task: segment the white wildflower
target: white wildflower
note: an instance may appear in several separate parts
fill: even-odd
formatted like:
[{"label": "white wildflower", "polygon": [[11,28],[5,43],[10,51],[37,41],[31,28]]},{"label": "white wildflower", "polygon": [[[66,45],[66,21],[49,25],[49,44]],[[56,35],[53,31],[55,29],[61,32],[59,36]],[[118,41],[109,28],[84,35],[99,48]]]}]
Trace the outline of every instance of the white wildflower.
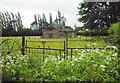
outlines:
[{"label": "white wildflower", "polygon": [[49,59],[47,57],[45,60],[45,63],[47,63]]},{"label": "white wildflower", "polygon": [[112,48],[117,49],[117,47],[116,46],[112,46]]},{"label": "white wildflower", "polygon": [[10,59],[11,59],[11,56],[8,55],[7,58]]},{"label": "white wildflower", "polygon": [[96,49],[96,51],[99,51],[99,49]]},{"label": "white wildflower", "polygon": [[113,54],[111,55],[113,56],[117,56],[119,54],[117,53]]},{"label": "white wildflower", "polygon": [[102,50],[102,52],[105,52],[105,50]]},{"label": "white wildflower", "polygon": [[92,43],[93,46],[97,45],[97,43]]},{"label": "white wildflower", "polygon": [[94,60],[90,61],[93,62],[94,62]]},{"label": "white wildflower", "polygon": [[106,59],[106,60],[111,61],[111,58],[107,56]]},{"label": "white wildflower", "polygon": [[73,72],[73,70],[70,71]]},{"label": "white wildflower", "polygon": [[73,62],[71,65],[72,66],[74,66]]},{"label": "white wildflower", "polygon": [[101,68],[105,68],[107,66],[103,65],[100,65]]},{"label": "white wildflower", "polygon": [[85,53],[86,51],[87,50],[83,50],[82,53]]},{"label": "white wildflower", "polygon": [[80,37],[82,36],[77,36]]},{"label": "white wildflower", "polygon": [[59,55],[58,58],[59,59],[60,59]]},{"label": "white wildflower", "polygon": [[77,59],[79,58],[74,58],[75,61],[79,60]]},{"label": "white wildflower", "polygon": [[64,59],[62,57],[61,62],[64,62]]},{"label": "white wildflower", "polygon": [[73,54],[72,58],[74,59],[75,57]]},{"label": "white wildflower", "polygon": [[79,57],[79,60],[82,60],[82,57]]},{"label": "white wildflower", "polygon": [[102,71],[105,71],[105,69],[102,69]]},{"label": "white wildflower", "polygon": [[53,61],[57,60],[57,59],[54,55],[52,59]]},{"label": "white wildflower", "polygon": [[107,62],[105,59],[104,62]]},{"label": "white wildflower", "polygon": [[8,62],[5,64],[9,65],[11,63]]},{"label": "white wildflower", "polygon": [[59,64],[63,61],[58,61],[58,65]]},{"label": "white wildflower", "polygon": [[81,58],[82,57],[85,55],[81,54]]},{"label": "white wildflower", "polygon": [[66,57],[69,59],[72,57],[70,56]]},{"label": "white wildflower", "polygon": [[78,51],[78,49],[75,49],[75,51]]}]

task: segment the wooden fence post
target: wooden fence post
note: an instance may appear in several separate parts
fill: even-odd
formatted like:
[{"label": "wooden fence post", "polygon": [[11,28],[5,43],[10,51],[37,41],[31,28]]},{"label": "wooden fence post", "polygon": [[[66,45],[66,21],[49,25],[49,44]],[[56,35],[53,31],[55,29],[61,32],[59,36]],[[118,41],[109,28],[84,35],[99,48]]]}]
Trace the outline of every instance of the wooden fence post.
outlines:
[{"label": "wooden fence post", "polygon": [[45,58],[44,54],[45,56],[45,43],[47,42],[43,41],[42,44],[43,42],[43,62]]},{"label": "wooden fence post", "polygon": [[66,45],[64,40],[64,60],[65,58],[66,53],[65,50],[66,52],[65,47]]},{"label": "wooden fence post", "polygon": [[[26,44],[25,42],[26,46],[24,47],[27,47],[27,41],[26,39]],[[27,48],[26,49],[25,53],[27,54]]]},{"label": "wooden fence post", "polygon": [[22,54],[25,55],[25,36],[22,36]]},{"label": "wooden fence post", "polygon": [[72,55],[73,49],[71,47],[71,61],[72,59]]},{"label": "wooden fence post", "polygon": [[65,48],[66,47],[65,51],[65,55],[68,59],[68,33],[66,31],[66,44]]}]

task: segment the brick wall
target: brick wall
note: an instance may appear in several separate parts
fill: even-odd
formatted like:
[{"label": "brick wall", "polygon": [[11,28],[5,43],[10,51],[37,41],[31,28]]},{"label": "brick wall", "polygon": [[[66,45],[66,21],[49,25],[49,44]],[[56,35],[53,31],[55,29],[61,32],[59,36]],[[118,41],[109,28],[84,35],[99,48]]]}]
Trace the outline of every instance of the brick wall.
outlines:
[{"label": "brick wall", "polygon": [[51,31],[52,35],[53,38],[58,38],[60,33],[57,29],[45,29],[43,32],[43,37],[45,38],[49,38],[49,34]]},{"label": "brick wall", "polygon": [[[52,33],[52,38],[65,38],[66,37],[66,33],[64,31],[60,31],[57,29],[51,28],[53,29],[45,29],[43,32],[43,37],[45,38],[49,38],[49,33]],[[76,32],[68,32],[70,37],[77,37],[76,36]],[[70,36],[70,35],[71,35],[72,36]]]}]

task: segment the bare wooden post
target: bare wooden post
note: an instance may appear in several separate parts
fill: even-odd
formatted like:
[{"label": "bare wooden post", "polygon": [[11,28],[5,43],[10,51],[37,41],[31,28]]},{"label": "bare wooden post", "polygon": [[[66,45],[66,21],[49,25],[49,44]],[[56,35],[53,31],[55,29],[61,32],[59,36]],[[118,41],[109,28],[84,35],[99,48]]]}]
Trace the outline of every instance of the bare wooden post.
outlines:
[{"label": "bare wooden post", "polygon": [[51,54],[50,51],[50,46],[48,46],[49,52],[49,56]]},{"label": "bare wooden post", "polygon": [[72,59],[72,53],[73,49],[71,47],[71,61]]},{"label": "bare wooden post", "polygon": [[65,45],[66,47],[65,42],[64,40],[64,60],[65,58],[65,53],[66,55],[65,50]]},{"label": "bare wooden post", "polygon": [[47,42],[43,41],[42,44],[43,42],[43,62],[44,60],[45,56],[44,58],[45,48],[45,43]]},{"label": "bare wooden post", "polygon": [[61,49],[60,51],[60,61],[61,59]]},{"label": "bare wooden post", "polygon": [[[26,48],[27,46],[27,39],[26,41]],[[26,55],[27,53],[27,47],[26,49]]]},{"label": "bare wooden post", "polygon": [[65,51],[65,55],[68,59],[68,33],[66,31],[66,47]]},{"label": "bare wooden post", "polygon": [[25,55],[25,36],[22,36],[22,54]]}]

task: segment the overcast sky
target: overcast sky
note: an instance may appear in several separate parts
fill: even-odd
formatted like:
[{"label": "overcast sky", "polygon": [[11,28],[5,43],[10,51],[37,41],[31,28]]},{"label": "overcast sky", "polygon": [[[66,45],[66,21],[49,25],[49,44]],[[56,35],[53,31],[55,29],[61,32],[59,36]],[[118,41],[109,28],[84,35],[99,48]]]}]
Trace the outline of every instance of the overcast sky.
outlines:
[{"label": "overcast sky", "polygon": [[79,16],[75,15],[78,13],[78,9],[77,8],[79,4],[82,0],[0,0],[0,11],[3,12],[7,12],[8,10],[9,14],[11,12],[15,13],[19,12],[21,15],[23,21],[23,25],[28,28],[29,28],[31,23],[33,22],[34,18],[34,14],[41,14],[41,16],[44,12],[48,21],[49,19],[49,13],[51,12],[54,20],[55,18],[58,10],[66,17],[67,21],[66,20],[66,25],[68,25],[72,27],[74,27],[74,23],[75,24],[80,26],[82,24],[77,21],[77,20]]}]

